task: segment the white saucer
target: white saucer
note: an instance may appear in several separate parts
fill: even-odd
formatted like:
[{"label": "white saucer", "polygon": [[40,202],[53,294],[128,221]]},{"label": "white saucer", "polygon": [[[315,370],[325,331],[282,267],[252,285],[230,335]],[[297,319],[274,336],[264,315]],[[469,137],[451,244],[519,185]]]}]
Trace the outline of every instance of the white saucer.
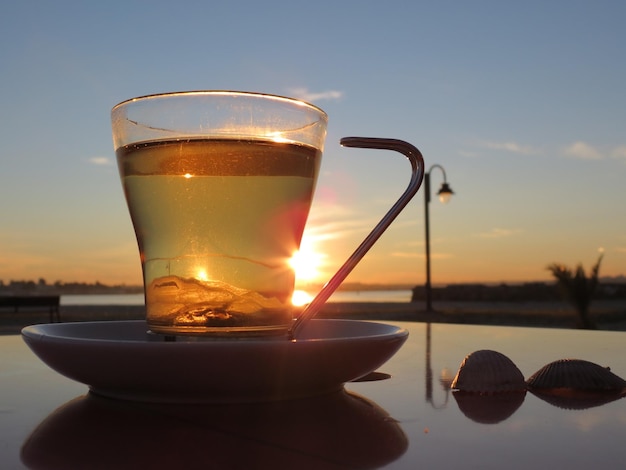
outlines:
[{"label": "white saucer", "polygon": [[22,330],[23,339],[39,358],[57,372],[89,386],[94,393],[110,397],[137,401],[182,403],[251,402],[287,399],[321,394],[341,389],[344,383],[361,377],[373,371],[384,363],[402,346],[408,335],[407,330],[391,325],[362,321],[317,319],[310,322],[303,330],[301,338],[290,342],[286,337],[164,342],[150,339],[145,321],[114,321],[47,324],[30,326]]}]

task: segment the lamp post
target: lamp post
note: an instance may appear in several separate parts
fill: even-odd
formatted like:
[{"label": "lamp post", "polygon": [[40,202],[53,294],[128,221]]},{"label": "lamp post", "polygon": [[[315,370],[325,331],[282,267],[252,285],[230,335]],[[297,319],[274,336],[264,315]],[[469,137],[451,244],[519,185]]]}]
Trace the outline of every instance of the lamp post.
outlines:
[{"label": "lamp post", "polygon": [[429,205],[431,197],[430,192],[430,174],[433,169],[437,168],[441,170],[443,174],[443,182],[437,194],[441,202],[446,204],[454,193],[448,184],[446,178],[446,174],[444,169],[441,165],[435,164],[430,167],[429,171],[425,173],[424,178],[425,222],[426,278],[425,288],[426,302],[426,311],[432,311],[432,289],[431,282],[430,243],[429,214]]}]

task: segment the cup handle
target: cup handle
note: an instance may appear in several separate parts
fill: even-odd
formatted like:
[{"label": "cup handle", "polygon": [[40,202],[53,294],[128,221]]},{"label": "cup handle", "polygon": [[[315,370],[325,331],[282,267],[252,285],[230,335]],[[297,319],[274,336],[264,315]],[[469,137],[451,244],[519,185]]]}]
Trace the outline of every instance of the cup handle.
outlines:
[{"label": "cup handle", "polygon": [[345,147],[364,148],[388,150],[393,150],[403,154],[409,159],[412,167],[412,174],[408,187],[388,212],[335,274],[322,288],[312,301],[307,305],[298,317],[294,321],[288,332],[289,340],[295,340],[298,333],[306,322],[316,315],[319,310],[394,220],[418,191],[424,178],[424,161],[421,153],[416,147],[405,141],[394,139],[359,137],[345,137],[340,140],[340,144]]}]

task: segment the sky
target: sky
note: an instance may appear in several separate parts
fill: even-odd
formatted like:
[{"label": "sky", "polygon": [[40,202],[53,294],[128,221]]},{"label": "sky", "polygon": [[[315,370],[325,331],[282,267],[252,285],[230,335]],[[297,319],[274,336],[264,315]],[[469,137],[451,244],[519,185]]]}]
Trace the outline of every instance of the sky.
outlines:
[{"label": "sky", "polygon": [[[43,278],[47,281],[141,284],[141,271],[137,247],[117,171],[111,137],[110,108],[124,99],[155,93],[186,90],[225,89],[280,94],[309,101],[328,112],[329,124],[323,163],[302,248],[317,253],[315,269],[301,282],[324,282],[334,273],[405,189],[411,170],[405,157],[395,152],[341,148],[338,140],[345,135],[404,139],[422,150],[435,192],[443,181],[442,167],[455,194],[445,206],[434,197],[429,206],[433,284],[549,281],[548,263],[559,262],[572,267],[581,262],[587,271],[603,252],[602,276],[626,275],[626,3],[618,0],[490,1],[335,1],[156,1],[110,0],[106,2],[8,0],[0,8],[0,281]],[[424,193],[422,188],[346,282],[421,284],[425,281]]]}]

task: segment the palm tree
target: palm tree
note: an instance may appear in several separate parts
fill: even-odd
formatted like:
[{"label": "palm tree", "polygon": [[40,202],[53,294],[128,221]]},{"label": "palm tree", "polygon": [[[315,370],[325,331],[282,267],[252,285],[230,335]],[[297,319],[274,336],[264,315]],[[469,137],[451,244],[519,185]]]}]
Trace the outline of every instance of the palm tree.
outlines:
[{"label": "palm tree", "polygon": [[589,307],[598,282],[598,277],[600,265],[603,255],[600,255],[595,265],[594,265],[588,278],[586,275],[583,266],[579,263],[574,271],[560,263],[552,263],[546,268],[551,272],[562,292],[564,298],[572,304],[576,309],[578,314],[578,327],[585,329],[595,329],[595,324],[589,316]]}]

